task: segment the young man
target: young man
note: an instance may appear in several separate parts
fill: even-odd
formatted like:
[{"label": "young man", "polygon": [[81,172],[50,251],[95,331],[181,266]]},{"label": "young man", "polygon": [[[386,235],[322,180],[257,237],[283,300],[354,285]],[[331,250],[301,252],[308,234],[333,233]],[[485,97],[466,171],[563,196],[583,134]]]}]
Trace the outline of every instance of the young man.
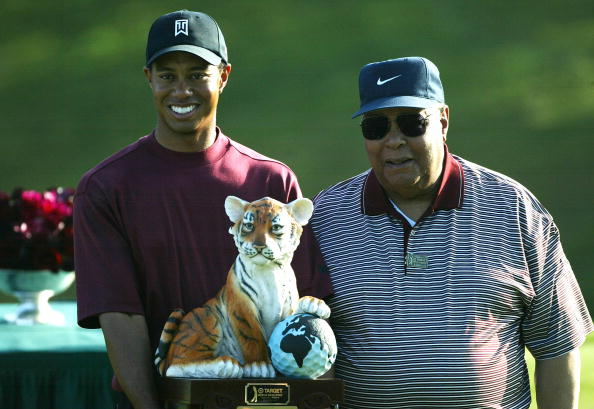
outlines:
[{"label": "young man", "polygon": [[[207,14],[183,10],[159,17],[152,25],[147,41],[145,75],[152,92],[157,115],[157,123],[154,131],[105,160],[82,177],[77,190],[74,209],[78,313],[79,324],[86,328],[102,328],[117,381],[125,393],[119,408],[151,409],[160,407],[152,361],[161,331],[170,311],[179,307],[187,311],[201,305],[215,294],[223,284],[237,251],[228,230],[230,223],[224,211],[224,199],[231,194],[251,202],[266,195],[287,203],[301,195],[296,177],[288,167],[235,142],[223,134],[216,121],[218,101],[231,72],[225,41],[217,23]],[[322,298],[330,293],[329,279],[319,267],[311,234],[305,231],[293,263],[300,292]]]},{"label": "young man", "polygon": [[369,64],[362,68],[359,79],[361,106],[354,116],[364,115],[361,126],[371,169],[324,191],[316,197],[312,225],[331,275],[334,293],[327,301],[332,310],[331,324],[335,332],[339,351],[334,374],[345,381],[345,409],[442,408],[472,409],[487,408],[529,408],[530,390],[524,355],[525,345],[535,358],[538,408],[576,409],[579,389],[579,347],[594,328],[570,265],[561,248],[559,233],[551,216],[525,187],[505,176],[448,153],[446,141],[450,117],[437,67],[426,58],[410,57]]}]

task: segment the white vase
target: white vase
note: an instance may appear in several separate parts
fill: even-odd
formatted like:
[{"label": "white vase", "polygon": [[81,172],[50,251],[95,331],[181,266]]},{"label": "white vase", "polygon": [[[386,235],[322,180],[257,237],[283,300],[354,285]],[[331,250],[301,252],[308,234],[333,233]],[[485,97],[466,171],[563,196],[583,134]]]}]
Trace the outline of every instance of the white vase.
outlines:
[{"label": "white vase", "polygon": [[64,291],[71,285],[75,277],[74,272],[54,272],[47,270],[26,270],[0,269],[0,290],[19,299],[19,304],[14,312],[5,315],[4,319],[6,323],[18,325],[55,325],[60,326],[65,325],[65,319],[63,314],[53,309],[49,303],[51,297]]}]

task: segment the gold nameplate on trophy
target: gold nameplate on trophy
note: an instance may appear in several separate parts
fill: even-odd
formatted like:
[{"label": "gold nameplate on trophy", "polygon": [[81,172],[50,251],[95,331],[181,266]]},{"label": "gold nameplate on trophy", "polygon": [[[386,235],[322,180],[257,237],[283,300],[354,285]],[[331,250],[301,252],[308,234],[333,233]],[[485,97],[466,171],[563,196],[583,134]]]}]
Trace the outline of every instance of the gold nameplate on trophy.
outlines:
[{"label": "gold nameplate on trophy", "polygon": [[290,386],[286,383],[247,383],[245,386],[245,403],[252,406],[271,405],[286,405],[290,400]]}]

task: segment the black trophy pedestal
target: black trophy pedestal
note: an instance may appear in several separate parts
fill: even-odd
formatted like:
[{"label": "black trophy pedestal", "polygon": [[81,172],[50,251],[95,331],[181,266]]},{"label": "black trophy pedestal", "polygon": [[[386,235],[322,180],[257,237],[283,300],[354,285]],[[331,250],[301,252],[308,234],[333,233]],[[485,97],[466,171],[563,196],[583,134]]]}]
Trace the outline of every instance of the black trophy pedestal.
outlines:
[{"label": "black trophy pedestal", "polygon": [[343,385],[340,379],[318,379],[314,380],[281,378],[200,379],[180,378],[169,378],[165,377],[159,379],[159,388],[161,397],[165,402],[165,409],[328,409],[337,409],[343,398]]}]

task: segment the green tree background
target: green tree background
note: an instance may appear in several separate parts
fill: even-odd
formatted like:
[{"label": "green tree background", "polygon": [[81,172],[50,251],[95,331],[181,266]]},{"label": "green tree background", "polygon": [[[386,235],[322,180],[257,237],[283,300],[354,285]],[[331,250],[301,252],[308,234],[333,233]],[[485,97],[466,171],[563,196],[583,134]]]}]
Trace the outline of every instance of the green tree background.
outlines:
[{"label": "green tree background", "polygon": [[[75,186],[83,173],[107,156],[151,131],[156,120],[150,95],[142,70],[147,28],[158,15],[183,8],[205,11],[218,21],[226,37],[233,71],[220,104],[219,123],[225,133],[256,150],[287,163],[298,174],[305,195],[310,197],[330,185],[368,168],[357,121],[349,118],[358,106],[357,75],[364,63],[417,54],[432,59],[440,69],[451,117],[448,147],[454,153],[511,176],[529,188],[553,214],[561,232],[564,246],[590,306],[594,306],[594,282],[592,265],[594,220],[592,216],[594,109],[594,2],[585,0],[522,1],[482,0],[415,1],[411,0],[371,1],[334,0],[168,1],[63,0],[59,1],[4,0],[0,8],[2,23],[0,30],[0,190],[10,191],[16,186],[39,190],[51,186]],[[63,297],[74,297],[72,290]]]}]

